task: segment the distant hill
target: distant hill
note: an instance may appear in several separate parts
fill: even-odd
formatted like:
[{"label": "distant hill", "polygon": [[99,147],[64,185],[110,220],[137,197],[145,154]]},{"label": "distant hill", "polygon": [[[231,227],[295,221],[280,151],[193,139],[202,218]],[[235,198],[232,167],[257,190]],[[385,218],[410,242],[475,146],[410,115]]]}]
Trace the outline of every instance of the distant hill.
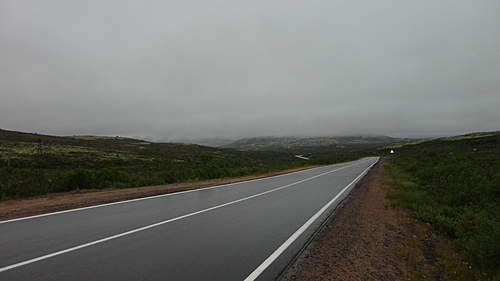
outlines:
[{"label": "distant hill", "polygon": [[341,137],[268,137],[246,138],[238,140],[222,147],[254,151],[277,151],[303,154],[325,152],[347,152],[366,149],[398,143],[404,143],[414,141],[414,139],[393,138],[386,136],[343,136]]},{"label": "distant hill", "polygon": [[196,144],[204,146],[213,147],[220,147],[228,145],[234,142],[235,140],[236,139],[225,138],[219,137],[221,138],[210,138],[190,139],[175,139],[174,141],[176,142],[190,144]]},{"label": "distant hill", "polygon": [[378,150],[397,149],[408,146],[420,144],[437,140],[448,141],[452,141],[468,139],[474,139],[487,137],[499,135],[500,131],[494,131],[490,132],[480,132],[470,133],[462,135],[445,137],[426,138],[416,139],[411,139],[407,141],[399,142],[391,144],[385,146],[377,147],[377,151]]}]

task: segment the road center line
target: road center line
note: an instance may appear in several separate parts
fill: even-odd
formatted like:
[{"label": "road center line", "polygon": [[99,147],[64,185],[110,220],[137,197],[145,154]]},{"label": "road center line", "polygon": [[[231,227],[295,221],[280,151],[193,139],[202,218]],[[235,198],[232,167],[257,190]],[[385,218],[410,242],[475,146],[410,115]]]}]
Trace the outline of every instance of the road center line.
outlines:
[{"label": "road center line", "polygon": [[115,239],[149,229],[165,224],[207,212],[244,201],[287,188],[334,172],[366,162],[366,161],[356,163],[316,175],[302,180],[279,187],[263,192],[225,203],[177,217],[128,231],[83,244],[66,249],[41,256],[21,262],[0,268],[0,273],[6,271],[23,266],[40,261],[88,247]]}]

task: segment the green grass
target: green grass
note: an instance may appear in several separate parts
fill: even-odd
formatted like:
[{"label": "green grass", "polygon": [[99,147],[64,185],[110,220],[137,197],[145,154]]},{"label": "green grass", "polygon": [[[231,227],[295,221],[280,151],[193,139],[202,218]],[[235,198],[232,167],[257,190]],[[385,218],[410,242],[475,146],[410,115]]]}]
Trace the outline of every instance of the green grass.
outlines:
[{"label": "green grass", "polygon": [[389,180],[397,187],[387,194],[393,203],[409,209],[419,219],[432,225],[435,230],[449,238],[460,254],[470,267],[462,273],[460,280],[476,280],[467,278],[481,276],[481,280],[498,280],[500,263],[500,133],[489,133],[470,137],[460,137],[445,140],[439,139],[409,146],[400,147],[394,155],[387,155],[387,166],[390,176]]},{"label": "green grass", "polygon": [[419,140],[412,141],[402,142],[390,145],[379,147],[378,150],[382,150],[391,149],[400,148],[404,146],[413,145],[419,144],[430,140],[426,139],[417,139]]},{"label": "green grass", "polygon": [[134,139],[117,137],[60,137],[0,130],[0,200],[41,195],[49,193],[94,188],[122,188],[173,183],[217,178],[234,177],[263,173],[316,164],[328,164],[354,159],[352,155],[318,155],[309,161],[298,159],[291,153],[264,151],[241,151],[233,149],[220,149],[188,144],[147,142]]},{"label": "green grass", "polygon": [[492,136],[494,136],[499,133],[495,132],[491,133],[492,132],[484,132],[482,133],[474,133],[458,136],[450,137],[440,138],[440,140],[449,141],[463,140],[470,139],[475,139],[487,137]]}]

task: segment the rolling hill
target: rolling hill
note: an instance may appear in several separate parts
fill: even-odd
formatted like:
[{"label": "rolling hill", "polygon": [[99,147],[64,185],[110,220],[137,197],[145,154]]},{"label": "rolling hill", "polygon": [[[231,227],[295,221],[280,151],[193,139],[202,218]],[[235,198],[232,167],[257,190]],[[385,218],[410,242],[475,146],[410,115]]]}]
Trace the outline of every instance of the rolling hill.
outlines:
[{"label": "rolling hill", "polygon": [[409,139],[395,138],[384,136],[343,136],[341,137],[269,137],[247,138],[241,139],[222,147],[253,151],[277,151],[294,153],[299,154],[305,154],[325,152],[346,152],[357,151],[397,143],[403,143],[415,140]]},{"label": "rolling hill", "polygon": [[288,153],[251,151],[243,151],[215,148],[191,144],[173,143],[156,143],[131,138],[90,136],[70,136],[64,137],[0,130],[0,199],[24,197],[77,189],[94,188],[131,187],[226,177],[233,177],[279,170],[306,165],[307,161],[301,160]]}]

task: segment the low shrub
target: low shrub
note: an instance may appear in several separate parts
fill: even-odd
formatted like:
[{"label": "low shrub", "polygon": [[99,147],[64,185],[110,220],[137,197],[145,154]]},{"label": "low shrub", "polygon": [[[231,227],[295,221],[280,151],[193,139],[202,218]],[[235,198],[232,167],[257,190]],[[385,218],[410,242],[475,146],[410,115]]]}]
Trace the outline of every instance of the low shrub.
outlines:
[{"label": "low shrub", "polygon": [[430,223],[437,231],[450,238],[456,247],[468,261],[475,267],[498,277],[500,265],[500,211],[500,151],[499,134],[494,134],[481,139],[462,139],[454,141],[430,141],[411,146],[400,148],[396,155],[387,156],[386,167],[390,176],[388,180],[395,187],[387,195],[391,202],[409,209],[418,219]]}]

